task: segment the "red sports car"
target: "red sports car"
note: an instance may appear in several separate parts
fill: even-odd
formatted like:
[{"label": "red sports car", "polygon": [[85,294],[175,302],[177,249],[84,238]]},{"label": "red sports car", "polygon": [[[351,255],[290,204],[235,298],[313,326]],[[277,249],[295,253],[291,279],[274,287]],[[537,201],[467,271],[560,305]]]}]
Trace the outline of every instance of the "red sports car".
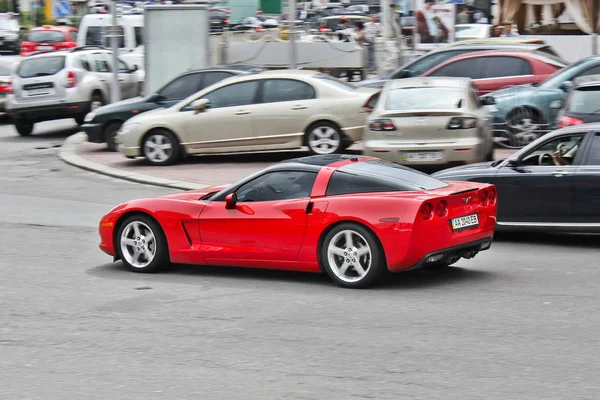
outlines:
[{"label": "red sports car", "polygon": [[445,182],[414,170],[375,158],[337,155],[298,158],[273,165],[230,186],[221,186],[148,199],[135,200],[115,207],[100,222],[101,249],[116,260],[120,259],[134,272],[153,272],[169,263],[239,266],[317,272],[325,271],[335,282],[344,287],[359,288],[373,284],[388,272],[396,272],[419,266],[437,268],[456,263],[461,257],[470,258],[490,247],[495,230],[497,201],[495,185],[471,182]]}]

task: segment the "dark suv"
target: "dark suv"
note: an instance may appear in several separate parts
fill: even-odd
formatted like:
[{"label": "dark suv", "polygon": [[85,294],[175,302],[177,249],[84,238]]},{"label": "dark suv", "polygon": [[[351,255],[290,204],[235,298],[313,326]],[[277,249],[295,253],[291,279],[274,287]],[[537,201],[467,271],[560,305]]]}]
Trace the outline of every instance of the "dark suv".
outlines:
[{"label": "dark suv", "polygon": [[88,141],[95,143],[107,143],[107,147],[113,151],[117,150],[115,138],[122,124],[130,118],[136,115],[159,108],[168,108],[195,93],[224,79],[243,74],[258,72],[262,70],[255,67],[240,65],[215,67],[186,72],[176,77],[156,92],[147,96],[123,101],[107,105],[87,114],[82,129],[88,136]]}]

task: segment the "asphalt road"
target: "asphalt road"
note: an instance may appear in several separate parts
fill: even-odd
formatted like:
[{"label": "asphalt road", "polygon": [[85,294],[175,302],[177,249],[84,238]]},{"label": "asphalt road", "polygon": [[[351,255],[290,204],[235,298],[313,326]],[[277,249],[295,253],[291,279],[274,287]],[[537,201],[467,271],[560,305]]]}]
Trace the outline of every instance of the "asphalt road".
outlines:
[{"label": "asphalt road", "polygon": [[382,288],[360,291],[336,288],[325,276],[273,271],[179,266],[155,275],[132,274],[98,250],[97,222],[102,215],[119,202],[132,198],[167,194],[168,190],[105,178],[67,166],[56,158],[56,148],[75,125],[59,122],[40,125],[31,138],[19,138],[9,125],[0,126],[0,247],[0,398],[5,399],[355,399],[546,399],[597,399],[599,391],[600,272],[598,236],[500,236],[490,251],[441,272],[416,271],[399,275]]}]

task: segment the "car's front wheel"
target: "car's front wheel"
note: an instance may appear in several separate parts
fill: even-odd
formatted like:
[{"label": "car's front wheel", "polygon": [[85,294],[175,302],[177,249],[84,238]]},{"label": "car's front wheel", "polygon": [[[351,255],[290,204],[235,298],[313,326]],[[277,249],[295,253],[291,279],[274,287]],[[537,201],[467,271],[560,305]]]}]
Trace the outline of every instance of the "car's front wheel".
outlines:
[{"label": "car's front wheel", "polygon": [[15,128],[20,136],[29,136],[33,132],[34,126],[35,125],[33,122],[26,120],[15,120],[14,123]]},{"label": "car's front wheel", "polygon": [[158,223],[147,215],[140,214],[128,217],[120,226],[116,240],[116,247],[120,258],[127,267],[133,271],[147,273],[154,272],[169,263],[169,259],[168,248],[166,239],[162,230]]},{"label": "car's front wheel", "polygon": [[181,155],[181,151],[179,142],[173,133],[167,130],[159,129],[160,130],[155,130],[146,135],[142,143],[142,151],[143,155],[150,164],[161,166],[172,165],[180,159]]},{"label": "car's front wheel", "polygon": [[321,248],[320,261],[323,269],[338,285],[348,288],[364,288],[374,284],[388,272],[384,253],[375,235],[363,226],[355,223],[343,223],[334,227],[325,237]]},{"label": "car's front wheel", "polygon": [[104,129],[104,133],[105,141],[109,150],[113,151],[117,151],[116,137],[119,130],[123,123],[117,122],[111,122],[106,125]]}]

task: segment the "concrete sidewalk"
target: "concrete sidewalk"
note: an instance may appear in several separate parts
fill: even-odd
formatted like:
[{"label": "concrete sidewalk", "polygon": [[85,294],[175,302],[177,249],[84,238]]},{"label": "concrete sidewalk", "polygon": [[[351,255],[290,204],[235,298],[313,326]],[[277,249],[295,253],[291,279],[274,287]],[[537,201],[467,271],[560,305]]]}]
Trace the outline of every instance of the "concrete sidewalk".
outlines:
[{"label": "concrete sidewalk", "polygon": [[[67,138],[64,143],[59,153],[60,158],[69,164],[94,172],[113,177],[141,183],[186,190],[195,189],[201,189],[208,186],[233,183],[274,163],[288,159],[307,155],[306,151],[301,150],[293,151],[227,155],[207,155],[190,157],[179,164],[171,166],[159,167],[147,165],[143,159],[129,160],[119,153],[108,151],[105,144],[96,144],[87,142],[87,135],[81,132]],[[496,159],[506,158],[516,151],[505,149],[496,149],[495,154]],[[361,144],[351,146],[348,152],[361,154]]]}]

